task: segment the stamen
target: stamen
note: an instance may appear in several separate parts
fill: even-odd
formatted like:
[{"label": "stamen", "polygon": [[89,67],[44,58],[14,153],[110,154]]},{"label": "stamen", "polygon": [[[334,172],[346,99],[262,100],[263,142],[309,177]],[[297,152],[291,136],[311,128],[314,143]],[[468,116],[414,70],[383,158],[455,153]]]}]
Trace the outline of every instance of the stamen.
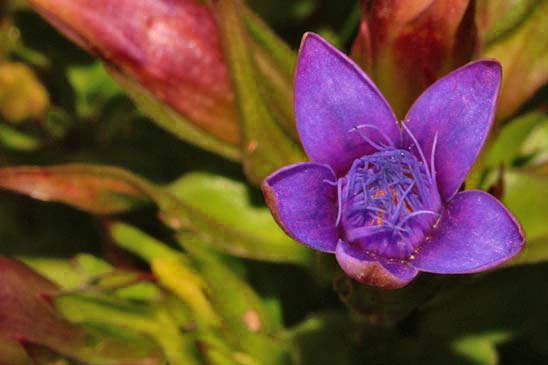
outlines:
[{"label": "stamen", "polygon": [[[415,181],[413,181],[410,185],[404,192],[400,198],[400,199],[396,208],[394,216],[396,220],[397,219],[399,218],[401,213],[401,209],[403,206],[405,202],[407,197],[415,185]],[[397,222],[391,222],[394,224]]]},{"label": "stamen", "polygon": [[348,238],[351,240],[357,240],[372,236],[376,234],[384,232],[389,230],[390,228],[386,226],[367,226],[365,227],[360,227],[352,230],[348,232]]},{"label": "stamen", "polygon": [[355,129],[368,128],[374,129],[375,130],[381,134],[385,139],[388,144],[393,147],[394,147],[394,143],[393,142],[381,129],[376,126],[369,124],[363,124],[356,126]]},{"label": "stamen", "polygon": [[436,212],[428,210],[419,210],[421,211],[416,211],[406,216],[400,223],[400,225],[402,225],[409,220],[409,219],[419,215],[426,214],[431,214],[436,216],[440,216],[440,214]]},{"label": "stamen", "polygon": [[406,132],[408,133],[416,147],[420,155],[425,167],[425,171],[426,171],[429,178],[432,179],[425,156],[417,140],[410,130],[405,124],[406,123],[402,123],[402,125]]},{"label": "stamen", "polygon": [[385,214],[387,213],[386,210],[379,208],[371,206],[366,207],[365,209],[381,213]]},{"label": "stamen", "polygon": [[[389,257],[406,258],[423,239],[424,231],[435,220],[427,215],[439,216],[438,210],[440,206],[437,185],[431,180],[430,169],[435,173],[434,161],[437,138],[435,138],[429,165],[419,145],[420,158],[408,150],[390,148],[368,155],[354,161],[347,175],[337,181],[338,205],[337,224],[343,231],[348,242],[362,245],[372,252]],[[410,134],[411,138],[416,142],[416,138]]]},{"label": "stamen", "polygon": [[388,226],[392,229],[396,231],[403,232],[408,232],[411,231],[407,228],[402,228],[402,227],[391,223],[387,221],[386,224]]},{"label": "stamen", "polygon": [[357,127],[355,127],[348,131],[349,133],[353,132],[357,132],[363,139],[373,147],[379,151],[381,151],[387,148],[387,146],[380,145],[374,142],[366,135],[362,133],[361,132]]},{"label": "stamen", "polygon": [[435,156],[436,148],[437,144],[438,132],[436,132],[434,137],[431,155],[431,163],[430,163],[432,175],[433,183],[435,183],[436,172],[435,165]]},{"label": "stamen", "polygon": [[342,199],[340,199],[340,198],[342,194],[342,188],[343,178],[337,180],[337,196],[339,197],[338,202],[338,210],[336,222],[336,227],[338,227],[339,226],[342,214]]},{"label": "stamen", "polygon": [[353,189],[354,185],[354,181],[357,171],[356,172],[358,165],[362,162],[360,159],[356,159],[353,163],[349,172],[347,176],[347,188],[345,194],[345,200],[348,200],[350,192]]}]

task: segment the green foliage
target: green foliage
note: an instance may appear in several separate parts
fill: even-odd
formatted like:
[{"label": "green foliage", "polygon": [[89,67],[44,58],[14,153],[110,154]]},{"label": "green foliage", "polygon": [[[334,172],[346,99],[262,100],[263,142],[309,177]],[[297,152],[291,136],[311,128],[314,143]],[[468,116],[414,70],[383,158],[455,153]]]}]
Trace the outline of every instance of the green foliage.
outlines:
[{"label": "green foliage", "polygon": [[288,237],[275,223],[270,213],[261,203],[260,193],[243,183],[217,175],[202,173],[191,173],[174,182],[169,188],[180,204],[175,211],[165,213],[164,219],[178,222],[183,227],[193,232],[203,241],[210,244],[220,250],[237,256],[277,262],[287,262],[308,265],[312,259],[312,252],[303,247]]},{"label": "green foliage", "polygon": [[499,196],[521,223],[528,240],[522,254],[501,269],[483,274],[447,277],[423,274],[407,288],[389,292],[356,284],[341,273],[332,256],[315,253],[287,237],[268,212],[257,186],[273,169],[304,159],[293,120],[292,81],[298,43],[304,31],[319,31],[347,52],[359,25],[359,1],[322,2],[307,0],[273,2],[230,0],[207,2],[217,18],[243,141],[229,144],[196,125],[110,59],[94,59],[62,36],[21,1],[11,0],[0,6],[0,222],[0,267],[0,364],[19,365],[101,364],[108,365],[303,365],[420,364],[507,365],[548,363],[548,296],[543,288],[548,277],[548,126],[546,95],[546,1],[477,1],[477,24],[483,55],[501,59],[505,72],[496,130],[470,182]]}]

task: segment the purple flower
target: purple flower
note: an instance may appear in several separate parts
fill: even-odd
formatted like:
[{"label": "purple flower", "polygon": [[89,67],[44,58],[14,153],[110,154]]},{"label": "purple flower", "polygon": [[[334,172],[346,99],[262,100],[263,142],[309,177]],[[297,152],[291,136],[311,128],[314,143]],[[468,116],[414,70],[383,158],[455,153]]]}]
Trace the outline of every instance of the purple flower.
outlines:
[{"label": "purple flower", "polygon": [[524,243],[524,237],[518,222],[499,201],[485,192],[474,190],[458,192],[479,153],[492,125],[502,69],[497,61],[482,60],[465,65],[436,82],[418,98],[403,121],[399,123],[389,105],[369,78],[348,58],[316,34],[306,34],[303,40],[298,61],[295,83],[295,107],[298,130],[304,149],[312,162],[294,164],[279,170],[264,180],[262,188],[267,202],[275,218],[288,235],[314,249],[334,254],[343,270],[350,276],[363,283],[389,289],[399,288],[408,284],[420,271],[445,274],[470,273],[486,270],[506,262],[520,251]]}]

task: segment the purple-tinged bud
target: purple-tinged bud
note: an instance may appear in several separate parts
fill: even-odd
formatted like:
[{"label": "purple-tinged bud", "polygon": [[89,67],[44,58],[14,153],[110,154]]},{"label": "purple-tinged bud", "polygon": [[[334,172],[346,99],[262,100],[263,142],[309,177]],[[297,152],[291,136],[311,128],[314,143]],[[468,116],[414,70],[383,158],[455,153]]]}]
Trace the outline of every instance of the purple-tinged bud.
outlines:
[{"label": "purple-tinged bud", "polygon": [[474,22],[474,0],[422,0],[404,1],[400,0],[388,1],[372,0],[374,1],[363,1],[360,31],[353,47],[352,57],[369,73],[393,107],[397,115],[401,117],[415,99],[430,85],[437,79],[453,69],[464,64],[470,60],[476,46],[476,28]]},{"label": "purple-tinged bud", "polygon": [[30,0],[30,4],[46,19],[69,38],[90,52],[104,60],[110,70],[136,81],[156,97],[203,131],[231,145],[238,145],[240,138],[233,93],[224,59],[219,31],[211,9],[197,0],[115,0]]}]

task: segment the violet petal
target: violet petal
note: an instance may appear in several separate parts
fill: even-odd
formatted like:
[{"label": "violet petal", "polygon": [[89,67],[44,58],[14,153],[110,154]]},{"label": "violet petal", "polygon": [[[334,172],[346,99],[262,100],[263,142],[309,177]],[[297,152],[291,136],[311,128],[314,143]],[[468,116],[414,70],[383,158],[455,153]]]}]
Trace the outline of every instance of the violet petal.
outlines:
[{"label": "violet petal", "polygon": [[[298,131],[305,151],[312,161],[330,165],[339,176],[346,172],[353,160],[377,150],[365,140],[369,139],[375,144],[389,144],[396,146],[400,141],[400,133],[394,113],[373,82],[346,56],[317,35],[308,32],[303,39],[299,55],[295,83],[295,108]],[[352,128],[363,126],[357,131],[351,132]]]},{"label": "violet petal", "polygon": [[336,178],[334,173],[329,166],[315,163],[298,163],[281,169],[271,175],[263,181],[262,188],[267,204],[276,220],[289,236],[314,249],[325,252],[333,253],[338,239],[336,224],[338,210],[336,201],[337,197]]},{"label": "violet petal", "polygon": [[[437,181],[442,200],[447,201],[457,192],[475,161],[487,137],[494,118],[495,108],[502,72],[500,64],[493,60],[481,60],[466,65],[437,81],[420,96],[411,108],[405,119],[406,125],[418,141],[428,161],[431,157],[433,142],[437,134],[437,142],[435,152],[435,169],[437,173]],[[408,134],[404,132],[404,147],[414,145]],[[418,151],[413,147],[414,153]]]},{"label": "violet petal", "polygon": [[373,257],[362,250],[357,249],[342,240],[337,244],[336,251],[336,257],[339,264],[346,274],[358,281],[364,284],[370,285],[386,289],[397,289],[406,286],[419,273],[416,269],[407,263],[397,261],[393,262],[377,257]]},{"label": "violet petal", "polygon": [[520,251],[524,243],[524,236],[518,223],[508,210],[497,199],[485,192],[474,190],[458,193],[447,205],[437,225],[412,262],[413,266],[422,271],[437,273],[472,273],[495,267],[511,259]]}]

